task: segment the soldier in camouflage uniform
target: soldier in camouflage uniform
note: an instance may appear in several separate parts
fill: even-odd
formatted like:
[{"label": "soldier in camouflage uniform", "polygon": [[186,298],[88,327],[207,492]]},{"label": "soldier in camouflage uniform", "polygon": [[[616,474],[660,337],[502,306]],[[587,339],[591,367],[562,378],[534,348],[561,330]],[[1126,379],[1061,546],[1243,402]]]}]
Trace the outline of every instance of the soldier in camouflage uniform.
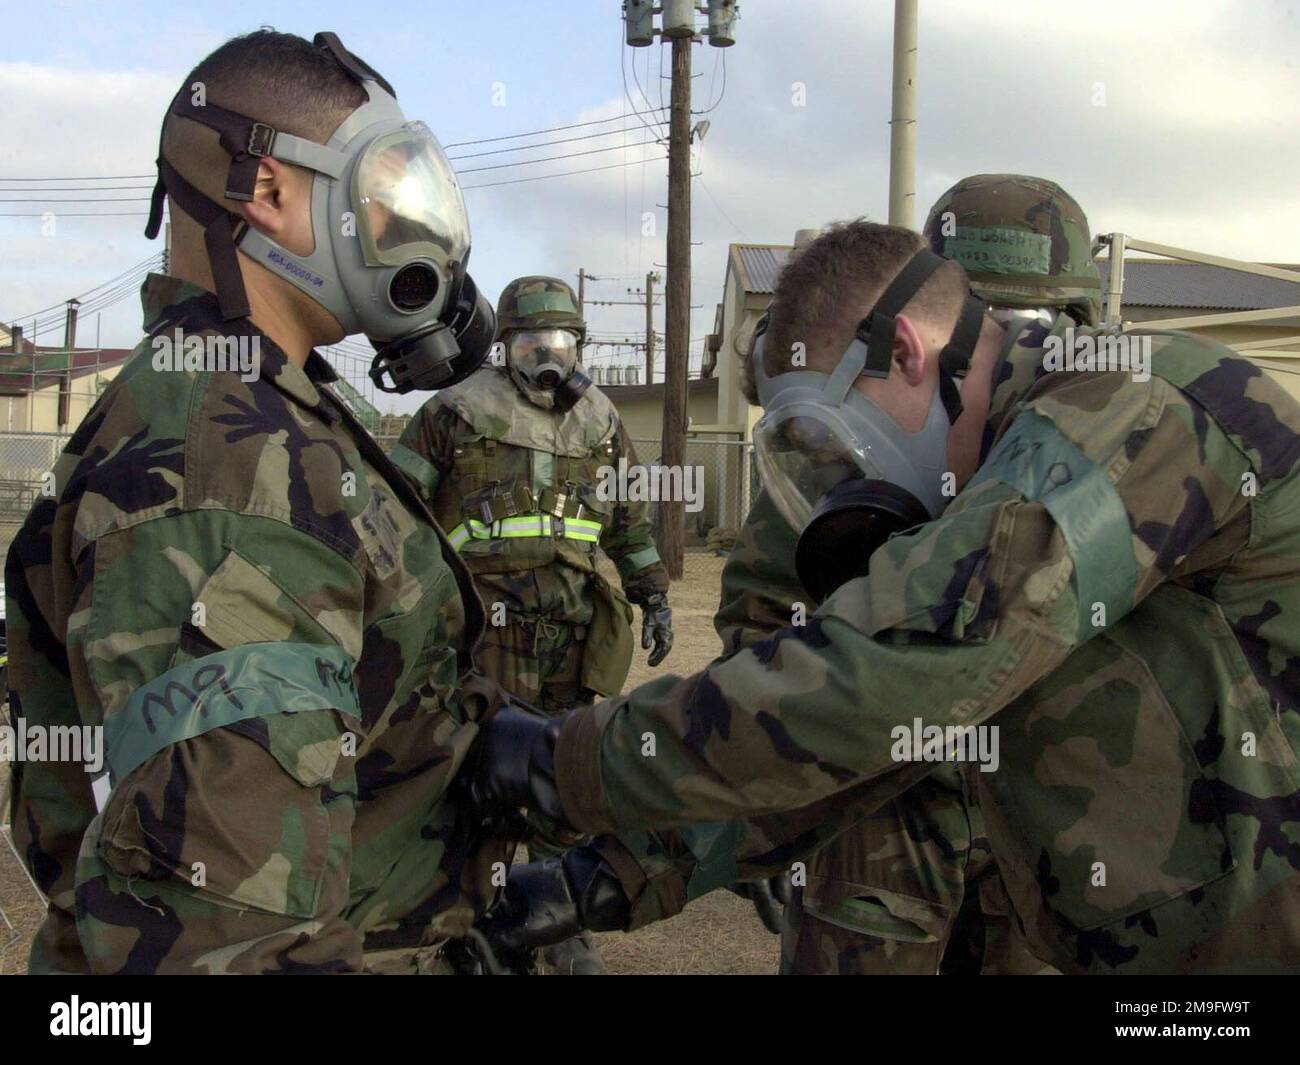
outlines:
[{"label": "soldier in camouflage uniform", "polygon": [[[460,385],[439,391],[408,425],[391,457],[425,490],[430,507],[468,567],[487,610],[489,624],[475,657],[477,666],[515,696],[550,715],[622,690],[632,650],[630,601],[643,610],[643,647],[654,646],[648,662],[657,666],[671,648],[672,636],[667,574],[654,545],[648,505],[602,491],[602,482],[624,462],[634,467],[638,457],[611,401],[584,377],[576,358],[587,330],[570,287],[560,279],[530,275],[508,283],[498,302],[497,365],[485,365]],[[566,368],[586,385],[570,407],[565,400],[567,381],[557,380],[544,388],[521,372],[518,353],[558,342],[570,348],[572,361]],[[548,961],[560,972],[594,972],[602,967],[590,938],[548,952]],[[596,570],[600,550],[615,562],[623,588],[622,594]],[[557,845],[535,839],[529,850],[534,858],[560,853]]]},{"label": "soldier in camouflage uniform", "polygon": [[[482,798],[527,805],[578,830],[605,833],[670,827],[713,817],[748,819],[715,835],[713,850],[668,832],[648,838],[640,857],[609,837],[567,855],[557,871],[519,870],[492,933],[501,944],[544,942],[556,921],[533,903],[569,897],[569,924],[632,928],[691,898],[705,858],[746,878],[775,874],[933,774],[897,732],[918,717],[929,727],[996,726],[1001,762],[993,773],[962,764],[963,791],[979,805],[1007,906],[1034,956],[1068,973],[1300,972],[1300,625],[1300,579],[1290,561],[1300,555],[1300,406],[1260,369],[1215,342],[1183,333],[1134,330],[1126,339],[1148,345],[1150,375],[1063,363],[1063,353],[1111,340],[1061,314],[1053,323],[985,321],[961,393],[969,423],[953,425],[949,457],[963,487],[938,518],[891,537],[871,557],[869,575],[846,581],[809,617],[683,681],[667,677],[569,716],[529,750],[530,785],[505,757],[519,742],[494,718],[475,783]],[[830,365],[846,348],[857,321],[915,250],[894,228],[852,222],[817,239],[778,283],[771,332],[781,339],[778,305],[849,294],[841,287],[809,293],[811,266],[849,245],[861,270],[879,264],[818,349],[809,345],[808,365]],[[948,335],[960,297],[922,291],[905,312],[913,321],[894,358],[933,357]]]},{"label": "soldier in camouflage uniform", "polygon": [[[281,277],[242,261],[251,315],[231,320],[217,301],[201,226],[174,207],[173,277],[150,275],[142,289],[146,337],[73,435],[53,470],[58,495],[38,501],[7,554],[6,582],[14,715],[30,726],[103,726],[108,772],[94,780],[79,762],[14,763],[14,840],[50,907],[31,950],[31,972],[154,973],[448,971],[447,948],[491,902],[493,867],[509,861],[512,843],[481,837],[477,820],[448,792],[495,697],[465,695],[459,684],[484,621],[470,575],[415,491],[330,388],[337,375],[311,344],[336,340],[342,331],[306,306]],[[366,97],[353,81],[306,40],[264,30],[221,46],[184,81],[204,83],[210,101],[319,142]],[[300,227],[309,210],[288,168],[260,161],[256,203],[223,205],[278,233]],[[159,344],[179,330],[188,344],[219,336],[259,346],[257,374],[156,362]],[[217,198],[228,157],[170,116],[165,153]]]},{"label": "soldier in camouflage uniform", "polygon": [[[922,974],[977,971],[987,974],[1035,972],[1044,969],[1023,947],[1017,927],[1010,920],[977,803],[964,790],[956,766],[943,766],[862,824],[817,853],[809,863],[808,883],[788,904],[782,947],[782,971],[791,974],[888,972]],[[1091,254],[1089,225],[1079,204],[1055,183],[1034,176],[974,175],[955,183],[931,208],[923,232],[935,252],[962,264],[975,294],[988,304],[990,316],[1004,324],[1024,318],[1050,321],[1065,310],[1077,324],[1097,325],[1100,310],[1101,280]],[[714,623],[728,653],[753,644],[789,625],[794,602],[811,603],[794,570],[796,534],[764,492],[749,515],[723,573],[722,603]]]}]

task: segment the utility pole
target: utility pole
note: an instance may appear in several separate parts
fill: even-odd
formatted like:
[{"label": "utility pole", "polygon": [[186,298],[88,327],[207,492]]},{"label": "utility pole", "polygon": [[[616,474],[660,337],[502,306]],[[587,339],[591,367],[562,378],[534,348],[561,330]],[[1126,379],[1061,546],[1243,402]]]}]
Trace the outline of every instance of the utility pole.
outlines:
[{"label": "utility pole", "polygon": [[57,418],[58,429],[61,433],[67,430],[70,419],[70,398],[72,379],[73,356],[72,352],[75,347],[78,310],[80,303],[76,298],[68,299],[65,317],[64,366],[58,387]]},{"label": "utility pole", "polygon": [[[691,49],[696,40],[706,38],[713,47],[728,47],[735,43],[736,0],[708,0],[701,9],[708,15],[708,27],[697,34],[695,0],[663,0],[657,9],[651,0],[624,0],[623,11],[627,43],[633,47],[649,46],[655,41],[654,13],[661,14],[660,41],[671,41],[671,99],[669,136],[668,219],[665,297],[664,408],[660,464],[680,468],[684,459],[687,422],[687,385],[690,321],[691,257],[690,231]],[[684,500],[661,501],[657,529],[657,550],[672,581],[683,577]],[[653,373],[653,329],[649,321],[650,298],[647,294],[647,376]],[[647,293],[652,281],[647,277]]]},{"label": "utility pole", "polygon": [[657,274],[651,270],[646,277],[645,299],[646,321],[645,358],[646,380],[647,385],[653,384],[653,379],[655,352],[655,335],[653,315],[653,286],[659,279]]},{"label": "utility pole", "polygon": [[[577,308],[580,317],[584,314],[585,292],[585,283],[588,276],[585,271],[581,266],[578,272]],[[599,280],[597,277],[592,280]]]},{"label": "utility pole", "polygon": [[[691,270],[690,218],[690,92],[692,35],[673,38],[668,179],[667,277],[665,291],[664,413],[662,427],[661,464],[670,468],[682,468],[684,461],[687,408],[687,388]],[[683,577],[684,512],[682,500],[662,503],[658,550],[672,580]]]},{"label": "utility pole", "polygon": [[915,201],[916,111],[916,91],[918,28],[917,0],[895,0],[893,70],[890,148],[889,224],[913,228]]}]

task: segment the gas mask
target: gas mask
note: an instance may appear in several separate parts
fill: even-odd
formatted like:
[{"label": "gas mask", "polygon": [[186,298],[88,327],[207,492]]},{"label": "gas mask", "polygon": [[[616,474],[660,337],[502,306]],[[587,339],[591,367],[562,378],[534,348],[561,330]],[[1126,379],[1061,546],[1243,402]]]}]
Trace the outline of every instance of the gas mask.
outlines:
[{"label": "gas mask", "polygon": [[506,364],[512,379],[528,399],[537,406],[566,412],[574,406],[592,384],[578,362],[579,338],[572,330],[561,328],[542,329],[513,331],[506,339]]},{"label": "gas mask", "polygon": [[387,83],[373,69],[346,51],[333,33],[319,33],[313,40],[366,90],[368,100],[349,115],[323,145],[212,105],[195,106],[184,88],[171,103],[169,114],[197,121],[221,133],[221,145],[232,157],[225,195],[232,199],[252,201],[260,157],[270,157],[314,171],[311,205],[314,251],[305,257],[289,251],[189,184],[159,153],[159,174],[146,236],[157,236],[165,195],[205,227],[205,239],[224,321],[248,316],[249,308],[235,253],[237,249],[295,286],[330,312],[348,334],[364,333],[377,351],[369,373],[379,390],[396,393],[445,387],[468,377],[487,357],[495,330],[495,314],[466,272],[471,238],[460,185],[435,137],[422,122],[407,122]]},{"label": "gas mask", "polygon": [[979,337],[985,310],[982,302],[968,295],[949,341],[939,355],[940,381],[924,424],[915,434],[904,431],[886,411],[853,386],[859,376],[888,377],[898,314],[934,271],[948,260],[922,249],[904,266],[857,328],[855,337],[830,374],[800,369],[768,377],[763,366],[766,321],[760,323],[752,354],[759,396],[765,412],[753,430],[755,453],[763,483],[778,509],[799,535],[795,562],[800,581],[819,602],[847,579],[866,574],[869,555],[892,535],[937,517],[948,504],[944,488],[948,435],[962,408],[956,376],[966,370]]}]

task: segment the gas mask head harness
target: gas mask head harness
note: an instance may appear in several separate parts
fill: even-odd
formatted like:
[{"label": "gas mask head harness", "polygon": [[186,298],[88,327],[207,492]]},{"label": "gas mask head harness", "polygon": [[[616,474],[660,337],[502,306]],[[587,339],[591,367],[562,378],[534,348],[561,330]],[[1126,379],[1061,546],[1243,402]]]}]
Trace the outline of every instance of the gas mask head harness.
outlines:
[{"label": "gas mask head harness", "polygon": [[573,330],[559,327],[511,331],[505,339],[507,367],[517,383],[533,398],[550,397],[553,408],[562,412],[569,410],[580,400],[592,383],[581,367],[579,361],[580,338]]},{"label": "gas mask head harness", "polygon": [[364,333],[376,349],[369,375],[379,390],[398,393],[449,386],[469,376],[487,357],[495,330],[495,314],[466,272],[471,238],[460,186],[436,138],[422,122],[407,122],[386,80],[344,48],[335,33],[317,33],[312,41],[365,90],[368,100],[347,116],[324,145],[208,103],[196,104],[184,87],[172,101],[168,115],[193,120],[218,132],[222,147],[231,157],[224,195],[230,200],[252,201],[260,160],[269,156],[313,171],[311,209],[314,249],[306,257],[287,250],[185,180],[159,150],[157,179],[146,237],[157,237],[166,195],[202,226],[223,321],[248,317],[249,306],[236,255],[237,249],[303,291],[333,315],[347,334]]},{"label": "gas mask head harness", "polygon": [[798,369],[768,377],[764,367],[766,317],[759,323],[751,356],[763,414],[752,433],[763,484],[788,523],[800,534],[795,559],[800,582],[819,601],[849,578],[866,574],[869,555],[892,535],[939,516],[946,504],[943,488],[949,430],[962,410],[957,378],[967,370],[981,330],[985,306],[968,294],[948,342],[939,354],[939,384],[925,423],[917,433],[905,432],[890,414],[853,386],[859,376],[889,377],[898,315],[927,279],[948,261],[924,248],[909,260],[858,325],[853,339],[831,374]]}]

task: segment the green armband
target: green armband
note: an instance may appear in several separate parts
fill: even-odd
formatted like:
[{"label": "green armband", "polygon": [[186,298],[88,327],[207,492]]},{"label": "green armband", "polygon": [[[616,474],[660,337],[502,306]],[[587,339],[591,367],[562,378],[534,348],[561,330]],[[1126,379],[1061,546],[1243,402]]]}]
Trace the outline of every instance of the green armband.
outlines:
[{"label": "green armband", "polygon": [[109,791],[152,756],[175,743],[244,720],[284,713],[330,709],[361,720],[361,711],[352,675],[354,660],[339,646],[295,643],[253,643],[227,649],[178,665],[135,690],[119,713],[111,715],[103,724],[107,772],[93,783],[100,808]]},{"label": "green armband", "polygon": [[1051,419],[1032,409],[1020,414],[969,483],[968,487],[993,479],[1009,486],[1031,501],[1042,503],[1062,533],[1074,563],[1080,639],[1100,629],[1091,620],[1094,604],[1104,604],[1107,623],[1112,625],[1133,609],[1136,597],[1137,567],[1127,509],[1109,477],[1073,443],[1061,434]]}]

